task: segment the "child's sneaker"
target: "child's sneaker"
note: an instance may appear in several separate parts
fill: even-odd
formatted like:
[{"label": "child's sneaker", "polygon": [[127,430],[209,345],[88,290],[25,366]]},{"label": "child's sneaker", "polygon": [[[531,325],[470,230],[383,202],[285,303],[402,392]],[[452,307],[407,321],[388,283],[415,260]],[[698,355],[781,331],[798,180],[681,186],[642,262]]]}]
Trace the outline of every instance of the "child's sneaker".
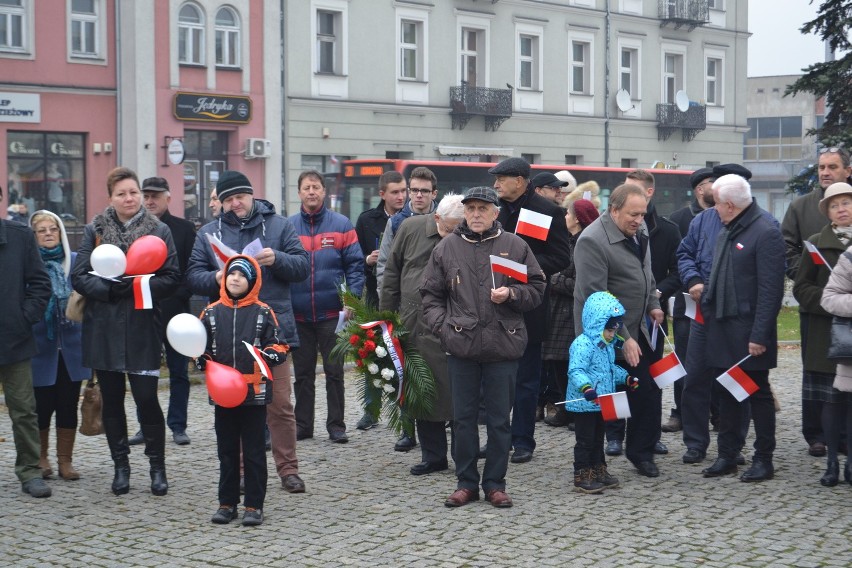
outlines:
[{"label": "child's sneaker", "polygon": [[249,508],[247,507],[244,512],[242,523],[243,526],[257,526],[263,524],[263,514],[261,509]]},{"label": "child's sneaker", "polygon": [[236,506],[220,505],[220,506],[216,513],[212,516],[211,522],[215,524],[228,524],[232,520],[236,519],[238,515]]}]

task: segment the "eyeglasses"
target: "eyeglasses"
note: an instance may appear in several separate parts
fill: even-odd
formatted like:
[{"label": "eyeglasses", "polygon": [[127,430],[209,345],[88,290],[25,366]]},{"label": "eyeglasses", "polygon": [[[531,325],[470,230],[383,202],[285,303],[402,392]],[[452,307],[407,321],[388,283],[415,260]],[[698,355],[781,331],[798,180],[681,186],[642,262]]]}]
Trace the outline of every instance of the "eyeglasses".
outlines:
[{"label": "eyeglasses", "polygon": [[408,188],[408,191],[413,194],[423,195],[432,193],[433,191],[432,189],[428,189],[424,188],[423,189],[417,188]]},{"label": "eyeglasses", "polygon": [[35,231],[38,235],[53,234],[59,233],[60,232],[58,228],[54,227],[52,228],[45,228]]},{"label": "eyeglasses", "polygon": [[846,150],[840,147],[826,147],[819,150],[819,154],[834,153],[841,153],[846,152]]}]

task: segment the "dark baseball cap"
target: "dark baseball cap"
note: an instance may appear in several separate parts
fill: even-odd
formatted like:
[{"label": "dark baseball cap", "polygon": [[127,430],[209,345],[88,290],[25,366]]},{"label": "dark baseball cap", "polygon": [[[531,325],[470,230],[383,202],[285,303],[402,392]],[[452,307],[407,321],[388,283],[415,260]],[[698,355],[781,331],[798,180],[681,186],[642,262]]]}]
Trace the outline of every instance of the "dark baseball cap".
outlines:
[{"label": "dark baseball cap", "polygon": [[569,185],[568,181],[562,181],[550,172],[540,172],[533,177],[530,184],[533,188],[540,187],[560,188]]},{"label": "dark baseball cap", "polygon": [[718,178],[724,175],[732,174],[737,175],[747,180],[752,177],[752,172],[740,164],[731,163],[714,166],[712,172],[714,177]]},{"label": "dark baseball cap", "polygon": [[528,162],[521,158],[513,157],[502,161],[495,166],[489,169],[488,173],[493,175],[516,176],[527,178],[529,178],[530,172],[530,166]]},{"label": "dark baseball cap", "polygon": [[496,192],[493,188],[485,186],[471,188],[465,192],[464,196],[461,202],[465,203],[472,200],[478,200],[497,205],[498,203],[498,196]]}]

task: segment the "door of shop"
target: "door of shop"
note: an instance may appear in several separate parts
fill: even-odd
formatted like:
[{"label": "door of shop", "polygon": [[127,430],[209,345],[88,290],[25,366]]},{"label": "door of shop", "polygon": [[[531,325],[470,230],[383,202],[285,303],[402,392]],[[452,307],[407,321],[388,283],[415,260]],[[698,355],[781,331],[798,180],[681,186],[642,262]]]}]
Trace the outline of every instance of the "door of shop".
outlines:
[{"label": "door of shop", "polygon": [[203,224],[212,220],[212,215],[208,207],[210,192],[214,189],[219,178],[219,174],[227,169],[227,153],[228,149],[227,132],[221,131],[186,130],[184,134],[184,141],[186,156],[184,164],[185,218],[199,224]]}]

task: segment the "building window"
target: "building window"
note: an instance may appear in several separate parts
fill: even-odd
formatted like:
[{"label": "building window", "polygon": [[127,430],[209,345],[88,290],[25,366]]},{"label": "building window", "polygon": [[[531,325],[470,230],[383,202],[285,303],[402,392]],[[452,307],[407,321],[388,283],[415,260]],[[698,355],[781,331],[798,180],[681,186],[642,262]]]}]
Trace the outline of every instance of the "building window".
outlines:
[{"label": "building window", "polygon": [[638,159],[632,158],[621,158],[621,168],[630,168],[634,169],[638,167]]},{"label": "building window", "polygon": [[631,95],[631,99],[639,99],[638,78],[639,71],[638,66],[639,59],[638,54],[638,49],[630,48],[622,48],[620,52],[619,69],[619,88],[623,89]]},{"label": "building window", "polygon": [[710,9],[719,10],[724,10],[724,0],[708,0],[708,6]]},{"label": "building window", "polygon": [[800,160],[802,156],[802,144],[803,128],[801,116],[791,116],[787,117],[772,117],[748,118],[749,131],[744,135],[744,148],[743,159],[751,161],[769,161]]},{"label": "building window", "polygon": [[539,37],[533,35],[521,34],[519,37],[519,70],[518,87],[522,89],[540,90],[539,77]]},{"label": "building window", "polygon": [[215,43],[216,65],[226,67],[240,67],[240,30],[239,19],[232,9],[228,8],[220,8],[216,15],[215,26]]},{"label": "building window", "polygon": [[2,0],[0,3],[0,51],[7,51],[20,52],[25,50],[27,41],[25,29],[26,17],[26,8],[24,4],[24,0]]},{"label": "building window", "polygon": [[94,0],[72,0],[71,7],[70,25],[71,55],[75,57],[98,57],[100,49],[99,43],[99,25],[98,2]]},{"label": "building window", "polygon": [[590,60],[589,54],[590,48],[590,43],[578,41],[572,41],[572,60],[571,83],[570,89],[572,93],[586,94],[590,94],[589,74]]},{"label": "building window", "polygon": [[522,153],[520,157],[530,164],[541,164],[541,154],[527,153]]},{"label": "building window", "polygon": [[682,54],[676,53],[664,53],[663,84],[663,103],[675,103],[675,96],[678,91],[683,90],[684,78],[683,62],[684,58]]},{"label": "building window", "polygon": [[583,155],[565,155],[565,165],[583,165]]},{"label": "building window", "polygon": [[722,64],[722,60],[717,58],[706,58],[706,90],[705,97],[707,105],[718,106],[722,106],[723,102],[722,97],[722,75],[723,69]]},{"label": "building window", "polygon": [[414,80],[422,80],[423,78],[421,57],[422,53],[423,31],[423,22],[410,20],[401,20],[400,25],[400,78]]},{"label": "building window", "polygon": [[181,64],[204,65],[204,16],[200,8],[194,4],[187,3],[180,8],[178,19],[178,36],[179,52],[178,59]]},{"label": "building window", "polygon": [[341,16],[340,12],[324,10],[317,10],[317,72],[328,74],[341,74],[340,38]]},{"label": "building window", "polygon": [[469,28],[461,28],[461,39],[460,62],[461,63],[460,74],[462,81],[467,83],[467,86],[472,87],[480,86],[483,82],[484,74],[484,30]]}]

